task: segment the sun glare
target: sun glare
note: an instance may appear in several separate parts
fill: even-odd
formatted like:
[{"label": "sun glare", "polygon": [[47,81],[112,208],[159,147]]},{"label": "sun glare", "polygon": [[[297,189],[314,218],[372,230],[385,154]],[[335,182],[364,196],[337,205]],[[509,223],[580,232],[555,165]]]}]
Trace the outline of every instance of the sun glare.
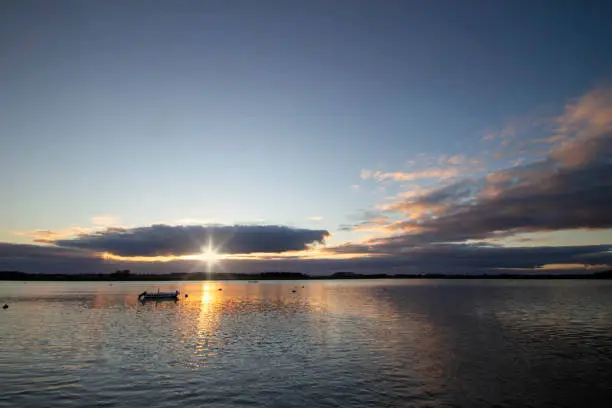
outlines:
[{"label": "sun glare", "polygon": [[200,257],[202,260],[208,263],[216,263],[219,258],[219,254],[215,251],[207,248],[201,253]]},{"label": "sun glare", "polygon": [[202,247],[201,249],[202,251],[198,257],[201,260],[206,263],[209,269],[215,264],[217,263],[220,258],[220,255],[213,246],[211,241],[209,241],[208,245]]}]

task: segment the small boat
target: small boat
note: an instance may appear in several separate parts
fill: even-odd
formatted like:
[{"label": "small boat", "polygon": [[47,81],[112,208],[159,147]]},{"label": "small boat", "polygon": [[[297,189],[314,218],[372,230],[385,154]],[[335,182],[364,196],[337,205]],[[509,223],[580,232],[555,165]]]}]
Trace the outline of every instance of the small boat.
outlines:
[{"label": "small boat", "polygon": [[161,292],[159,291],[151,293],[145,291],[138,295],[138,299],[143,301],[148,300],[178,300],[179,294],[180,294],[178,290],[174,292]]}]

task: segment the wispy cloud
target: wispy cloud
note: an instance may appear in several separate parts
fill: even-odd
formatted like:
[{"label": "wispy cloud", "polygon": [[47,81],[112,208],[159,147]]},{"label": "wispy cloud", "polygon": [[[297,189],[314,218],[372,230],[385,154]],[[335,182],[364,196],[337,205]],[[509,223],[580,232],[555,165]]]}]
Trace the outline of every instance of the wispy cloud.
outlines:
[{"label": "wispy cloud", "polygon": [[98,227],[115,226],[120,225],[121,220],[118,216],[110,214],[102,214],[100,215],[92,216],[91,221],[93,225]]},{"label": "wispy cloud", "polygon": [[325,218],[321,216],[312,216],[307,218],[310,220],[313,221],[321,221]]},{"label": "wispy cloud", "polygon": [[353,226],[351,230],[358,231],[384,232],[388,231],[388,227],[391,222],[390,218],[383,214],[379,214],[366,220],[360,222]]},{"label": "wispy cloud", "polygon": [[510,123],[503,128],[495,131],[488,131],[483,135],[482,140],[485,141],[492,141],[497,139],[506,140],[515,137],[517,133],[517,128],[516,124]]},{"label": "wispy cloud", "polygon": [[460,166],[479,166],[483,164],[483,160],[478,158],[471,158],[465,155],[454,155],[447,159],[446,161],[448,164]]},{"label": "wispy cloud", "polygon": [[[384,245],[345,244],[302,255],[298,252],[279,254],[263,254],[237,255],[224,260],[223,270],[230,272],[250,272],[264,270],[277,270],[298,271],[316,275],[342,270],[351,270],[367,273],[373,272],[400,273],[488,273],[503,272],[510,269],[532,271],[545,266],[548,272],[554,272],[552,265],[573,265],[584,270],[607,268],[612,264],[612,245],[598,245],[558,247],[508,247],[455,244],[404,247],[400,242],[389,241]],[[94,273],[107,273],[118,268],[127,268],[137,273],[186,272],[202,270],[203,264],[197,260],[185,258],[151,262],[136,261],[133,257],[111,257],[101,258],[93,252],[47,246],[27,245],[0,243],[0,264],[5,269],[41,273],[70,273],[76,271]]]},{"label": "wispy cloud", "polygon": [[482,139],[483,141],[506,140],[514,139],[531,130],[548,122],[548,118],[544,118],[539,115],[523,115],[525,116],[516,117],[506,120],[504,125],[497,129],[492,129],[485,131]]},{"label": "wispy cloud", "polygon": [[554,144],[562,142],[566,140],[568,138],[564,135],[560,134],[556,135],[554,135],[542,138],[539,138],[523,142],[522,146],[526,146],[534,144]]},{"label": "wispy cloud", "polygon": [[68,239],[108,229],[113,229],[121,226],[120,225],[121,220],[118,216],[107,214],[101,214],[92,217],[91,222],[92,226],[87,227],[79,226],[68,227],[57,230],[53,230],[41,229],[25,231],[11,231],[13,235],[31,238],[34,242],[41,243],[52,243],[58,240]]},{"label": "wispy cloud", "polygon": [[370,170],[362,170],[361,175],[361,179],[372,179],[378,181],[392,180],[393,181],[412,181],[422,179],[443,179],[455,177],[460,174],[460,169],[453,167],[446,168],[432,168],[420,171],[412,172],[383,172],[379,170],[374,171]]},{"label": "wispy cloud", "polygon": [[75,227],[77,226],[54,231],[41,229],[28,231],[12,231],[12,234],[19,236],[31,238],[34,242],[43,243],[48,243],[63,239],[74,237],[94,231],[96,229],[89,227]]}]

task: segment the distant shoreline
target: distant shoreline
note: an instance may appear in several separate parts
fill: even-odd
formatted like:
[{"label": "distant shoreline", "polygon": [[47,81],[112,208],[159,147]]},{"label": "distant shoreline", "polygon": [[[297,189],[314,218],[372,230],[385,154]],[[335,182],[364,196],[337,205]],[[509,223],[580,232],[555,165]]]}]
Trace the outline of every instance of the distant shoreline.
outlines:
[{"label": "distant shoreline", "polygon": [[320,276],[311,276],[306,274],[289,272],[267,272],[250,274],[214,273],[179,273],[150,275],[142,274],[133,274],[128,271],[119,271],[108,274],[32,274],[16,271],[0,271],[0,281],[217,281],[221,280],[244,281],[289,280],[359,280],[382,279],[504,279],[526,279],[565,280],[570,279],[591,280],[612,279],[612,270],[587,274],[543,274],[539,273],[529,274],[480,274],[476,275],[456,274],[373,274],[369,275],[346,272],[341,272],[330,275]]}]

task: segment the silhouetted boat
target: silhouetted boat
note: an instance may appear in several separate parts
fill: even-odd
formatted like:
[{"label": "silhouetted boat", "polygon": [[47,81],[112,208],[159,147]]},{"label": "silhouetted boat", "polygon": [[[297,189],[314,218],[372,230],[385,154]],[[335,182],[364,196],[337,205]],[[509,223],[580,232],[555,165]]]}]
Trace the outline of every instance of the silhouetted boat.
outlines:
[{"label": "silhouetted boat", "polygon": [[148,300],[178,300],[179,295],[179,291],[177,290],[174,292],[161,292],[158,290],[157,292],[149,293],[145,291],[138,295],[138,299],[143,301]]}]

